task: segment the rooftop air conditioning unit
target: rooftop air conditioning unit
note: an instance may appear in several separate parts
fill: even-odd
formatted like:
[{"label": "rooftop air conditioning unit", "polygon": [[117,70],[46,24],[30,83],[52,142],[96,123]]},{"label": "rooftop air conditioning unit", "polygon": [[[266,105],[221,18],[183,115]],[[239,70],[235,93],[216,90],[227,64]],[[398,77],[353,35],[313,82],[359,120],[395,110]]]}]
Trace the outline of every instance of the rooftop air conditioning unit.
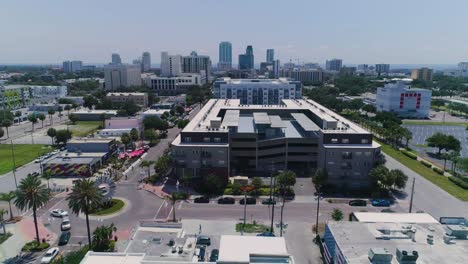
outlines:
[{"label": "rooftop air conditioning unit", "polygon": [[418,251],[412,250],[413,251],[407,250],[402,250],[398,248],[396,250],[396,257],[399,263],[402,264],[416,264],[419,255]]},{"label": "rooftop air conditioning unit", "polygon": [[369,259],[372,264],[391,264],[393,256],[390,252],[390,251],[385,248],[371,248],[370,250],[369,248],[368,257]]}]

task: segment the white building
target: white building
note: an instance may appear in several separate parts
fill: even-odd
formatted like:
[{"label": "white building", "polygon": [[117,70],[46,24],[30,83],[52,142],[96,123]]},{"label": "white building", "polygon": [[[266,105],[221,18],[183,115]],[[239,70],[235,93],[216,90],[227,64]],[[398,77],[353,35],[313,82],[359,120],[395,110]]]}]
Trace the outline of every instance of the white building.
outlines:
[{"label": "white building", "polygon": [[298,99],[302,98],[302,84],[298,81],[292,81],[286,78],[272,79],[233,79],[226,77],[217,79],[214,84],[213,89],[214,98],[221,99],[240,99],[240,104],[257,104],[262,105],[275,104],[279,104],[282,99]]},{"label": "white building", "polygon": [[141,86],[141,72],[140,65],[118,64],[109,64],[104,66],[105,88],[107,90],[117,90],[122,87]]},{"label": "white building", "polygon": [[182,59],[182,72],[185,73],[198,74],[205,75],[207,80],[209,80],[211,75],[211,61],[209,56],[202,55],[198,55],[197,52],[194,51],[193,50],[189,56],[183,56]]},{"label": "white building", "polygon": [[130,133],[131,130],[135,128],[141,134],[143,130],[143,124],[141,118],[121,117],[114,117],[105,121],[105,128],[99,131],[99,135],[103,137],[120,137],[124,133]]},{"label": "white building", "polygon": [[142,62],[141,60],[142,67],[142,71],[145,72],[149,71],[151,67],[151,56],[149,52],[144,52],[142,55]]},{"label": "white building", "polygon": [[400,116],[405,117],[427,118],[429,114],[432,91],[425,89],[413,88],[401,82],[391,83],[377,89],[376,105],[377,111],[381,112],[382,111],[394,112]]},{"label": "white building", "polygon": [[151,117],[151,116],[160,118],[161,116],[162,115],[167,112],[168,113],[171,111],[168,109],[148,109],[148,110],[140,114],[142,118],[143,119],[147,117]]},{"label": "white building", "polygon": [[314,69],[292,68],[294,69],[281,69],[280,72],[280,77],[290,78],[296,81],[307,82],[315,82],[319,83],[323,82],[323,76],[324,76],[322,68]]},{"label": "white building", "polygon": [[31,89],[32,97],[37,98],[49,97],[60,98],[67,96],[68,93],[67,86],[32,86],[30,87]]},{"label": "white building", "polygon": [[206,79],[202,76],[198,74],[192,74],[188,75],[168,77],[163,77],[154,75],[148,76],[144,78],[144,82],[152,91],[162,95],[174,95],[186,92],[186,90],[192,87],[196,86],[200,86],[206,83]]},{"label": "white building", "polygon": [[167,52],[161,52],[161,76],[167,77],[178,76],[182,73],[182,56],[180,55],[170,55],[169,56]]}]

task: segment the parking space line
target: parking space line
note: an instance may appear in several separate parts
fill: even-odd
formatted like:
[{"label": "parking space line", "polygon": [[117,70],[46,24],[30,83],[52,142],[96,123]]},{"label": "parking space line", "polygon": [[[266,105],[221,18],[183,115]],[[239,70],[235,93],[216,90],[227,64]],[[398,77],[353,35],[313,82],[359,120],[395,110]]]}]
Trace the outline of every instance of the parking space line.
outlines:
[{"label": "parking space line", "polygon": [[157,215],[158,216],[160,211],[164,205],[165,205],[167,201],[164,201],[159,208],[156,213],[153,219],[157,219]]}]

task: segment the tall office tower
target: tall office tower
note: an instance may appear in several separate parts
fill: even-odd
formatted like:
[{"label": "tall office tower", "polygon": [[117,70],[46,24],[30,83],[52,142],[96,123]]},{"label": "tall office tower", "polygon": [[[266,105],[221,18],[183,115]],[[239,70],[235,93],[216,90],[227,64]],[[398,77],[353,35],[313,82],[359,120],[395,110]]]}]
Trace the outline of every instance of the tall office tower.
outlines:
[{"label": "tall office tower", "polygon": [[63,71],[68,73],[72,73],[77,72],[83,70],[82,61],[64,61],[63,64]]},{"label": "tall office tower", "polygon": [[273,76],[274,78],[278,78],[279,77],[280,67],[280,60],[274,60],[273,63]]},{"label": "tall office tower", "polygon": [[266,54],[266,61],[272,63],[274,60],[274,49],[267,49]]},{"label": "tall office tower", "polygon": [[246,53],[244,54],[240,54],[239,57],[239,69],[242,70],[250,70],[254,69],[254,60],[253,49],[251,45],[248,45],[246,49]]},{"label": "tall office tower", "polygon": [[182,72],[185,73],[192,73],[201,74],[205,76],[206,80],[209,80],[211,75],[211,61],[209,56],[202,55],[198,55],[196,51],[192,51],[190,55],[191,56],[183,56],[182,59]]},{"label": "tall office tower", "polygon": [[119,54],[115,53],[113,53],[112,56],[112,64],[121,64],[122,62]]},{"label": "tall office tower", "polygon": [[340,59],[331,59],[326,61],[326,70],[331,71],[337,71],[337,72],[341,70],[342,66],[342,60]]},{"label": "tall office tower", "polygon": [[167,52],[161,52],[161,76],[169,77],[173,76],[177,76],[181,75],[182,71],[182,56],[180,55],[170,55],[169,56]]},{"label": "tall office tower", "polygon": [[104,66],[104,70],[105,88],[107,90],[113,90],[111,91],[117,90],[121,88],[126,88],[132,86],[141,86],[141,69],[140,65],[118,64],[109,64]]},{"label": "tall office tower", "polygon": [[461,71],[468,71],[468,62],[462,62],[458,63],[458,69]]},{"label": "tall office tower", "polygon": [[230,42],[224,41],[219,43],[219,56],[218,69],[221,70],[230,70],[232,67],[232,45]]},{"label": "tall office tower", "polygon": [[428,81],[432,81],[433,74],[433,70],[428,68],[422,68],[418,69],[413,69],[411,75],[411,79],[415,80],[415,79],[419,80]]},{"label": "tall office tower", "polygon": [[143,52],[142,57],[142,71],[145,72],[149,71],[151,68],[151,56],[149,52]]},{"label": "tall office tower", "polygon": [[378,74],[379,75],[383,73],[389,73],[390,71],[390,64],[376,64],[375,67],[375,69]]}]

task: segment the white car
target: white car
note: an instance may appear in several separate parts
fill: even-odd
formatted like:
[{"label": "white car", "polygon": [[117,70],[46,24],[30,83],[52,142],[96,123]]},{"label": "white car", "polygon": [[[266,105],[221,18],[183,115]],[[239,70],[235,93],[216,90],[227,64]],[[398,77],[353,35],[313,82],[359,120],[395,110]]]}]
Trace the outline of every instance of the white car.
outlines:
[{"label": "white car", "polygon": [[63,219],[61,225],[61,231],[66,231],[71,229],[71,225],[70,220],[68,217],[63,217]]},{"label": "white car", "polygon": [[55,257],[59,254],[59,248],[57,247],[52,247],[54,248],[50,248],[42,258],[41,261],[41,263],[51,263]]},{"label": "white car", "polygon": [[52,152],[53,155],[60,153],[60,150],[57,149],[53,151]]},{"label": "white car", "polygon": [[40,157],[39,157],[35,160],[34,161],[35,163],[39,163],[43,161],[44,159],[44,157],[42,156]]},{"label": "white car", "polygon": [[66,217],[68,216],[68,212],[64,210],[60,209],[55,209],[51,211],[50,214],[55,217]]}]

